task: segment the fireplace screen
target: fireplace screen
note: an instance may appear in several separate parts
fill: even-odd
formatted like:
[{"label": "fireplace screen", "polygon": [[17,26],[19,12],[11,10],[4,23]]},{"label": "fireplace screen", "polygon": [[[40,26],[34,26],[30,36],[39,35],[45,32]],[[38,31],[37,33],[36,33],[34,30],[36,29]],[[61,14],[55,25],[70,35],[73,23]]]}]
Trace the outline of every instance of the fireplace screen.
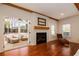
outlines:
[{"label": "fireplace screen", "polygon": [[36,43],[38,44],[42,43],[46,43],[47,41],[47,33],[46,32],[42,33],[44,32],[40,33],[36,33]]}]

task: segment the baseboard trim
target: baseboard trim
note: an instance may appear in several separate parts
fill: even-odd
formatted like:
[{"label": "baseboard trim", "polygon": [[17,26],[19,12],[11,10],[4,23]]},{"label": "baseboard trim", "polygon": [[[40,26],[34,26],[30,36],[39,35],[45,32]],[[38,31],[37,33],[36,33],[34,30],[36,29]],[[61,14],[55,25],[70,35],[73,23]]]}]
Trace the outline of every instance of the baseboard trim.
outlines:
[{"label": "baseboard trim", "polygon": [[77,45],[79,45],[79,43],[75,42],[69,42]]}]

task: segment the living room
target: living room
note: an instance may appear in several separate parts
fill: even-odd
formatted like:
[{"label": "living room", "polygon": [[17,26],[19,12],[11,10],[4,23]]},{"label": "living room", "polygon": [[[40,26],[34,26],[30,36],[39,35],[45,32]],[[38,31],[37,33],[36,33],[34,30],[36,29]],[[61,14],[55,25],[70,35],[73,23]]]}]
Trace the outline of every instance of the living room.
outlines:
[{"label": "living room", "polygon": [[[15,38],[11,38],[7,37],[10,39],[7,41],[11,41],[9,42],[14,45],[13,47],[17,45],[17,41],[19,41],[16,39],[19,39],[21,43],[20,46],[18,43],[20,49],[21,46],[22,47],[27,46],[25,47],[37,45],[44,43],[49,43],[49,42],[57,40],[57,33],[61,33],[65,39],[66,38],[69,42],[79,43],[79,31],[78,33],[79,27],[78,28],[79,19],[78,21],[79,17],[79,13],[77,12],[79,12],[76,7],[73,3],[67,4],[69,3],[58,4],[54,3],[56,4],[48,4],[50,3],[45,4],[41,3],[43,4],[31,4],[32,3],[26,4],[28,3],[24,4],[23,4],[13,3],[14,4],[6,3],[8,4],[2,3],[4,4],[0,4],[0,15],[1,13],[0,17],[1,21],[0,19],[1,24],[0,22],[1,25],[0,26],[1,29],[0,34],[0,45],[1,49],[0,47],[0,52],[4,52],[5,51],[4,42],[4,37],[3,33],[5,32],[5,33],[9,32],[7,33],[11,33],[12,37],[13,37]],[[10,24],[14,24],[14,27],[18,27],[18,29],[12,30],[11,31],[11,27],[8,31],[7,29],[5,30],[4,31],[5,25],[4,27],[5,22],[4,20],[6,19],[8,20],[5,20],[10,22],[12,18],[12,22],[14,22]],[[27,32],[25,31],[21,33],[20,26],[22,26],[25,22],[25,25],[28,24],[27,28],[28,28]],[[21,41],[23,38],[22,34],[23,36],[25,33],[27,41],[26,43],[26,40],[25,40],[21,42]],[[54,17],[56,18],[54,18],[50,17],[45,15],[46,14],[48,14]],[[28,9],[29,8],[37,11],[40,10],[39,11],[39,12],[37,12],[33,11]],[[16,49],[19,47],[14,47],[16,48],[7,49],[7,50]],[[20,39],[15,37],[15,36],[17,36],[21,37]],[[61,8],[56,8],[55,6],[59,6]],[[8,34],[4,36],[10,36]],[[43,11],[44,14],[41,14]],[[22,42],[25,42],[23,45]],[[17,33],[19,34],[21,35],[17,35]],[[49,7],[50,6],[52,5],[52,7]],[[19,23],[17,22],[22,21]],[[10,45],[5,46],[7,47]],[[27,9],[26,7],[26,5],[27,5]],[[38,8],[39,6],[39,8],[38,10],[37,6]],[[45,7],[45,8],[45,9],[41,9],[44,8]],[[52,11],[53,9],[54,11],[54,12]],[[18,23],[19,25],[16,24]],[[30,6],[32,5],[32,7]],[[27,43],[28,41],[28,45]],[[45,6],[48,6],[46,7]],[[33,9],[34,8],[36,9]],[[41,13],[39,13],[40,12],[41,12]]]}]

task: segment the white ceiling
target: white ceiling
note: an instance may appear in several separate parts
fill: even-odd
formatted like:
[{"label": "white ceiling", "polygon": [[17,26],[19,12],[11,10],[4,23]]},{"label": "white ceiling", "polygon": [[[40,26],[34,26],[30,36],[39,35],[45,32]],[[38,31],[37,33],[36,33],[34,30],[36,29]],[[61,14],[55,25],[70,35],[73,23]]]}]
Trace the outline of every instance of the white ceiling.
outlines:
[{"label": "white ceiling", "polygon": [[78,11],[74,4],[70,3],[13,3],[15,4],[22,7],[33,10],[34,11],[47,15],[57,19],[60,19],[68,17],[78,13]]}]

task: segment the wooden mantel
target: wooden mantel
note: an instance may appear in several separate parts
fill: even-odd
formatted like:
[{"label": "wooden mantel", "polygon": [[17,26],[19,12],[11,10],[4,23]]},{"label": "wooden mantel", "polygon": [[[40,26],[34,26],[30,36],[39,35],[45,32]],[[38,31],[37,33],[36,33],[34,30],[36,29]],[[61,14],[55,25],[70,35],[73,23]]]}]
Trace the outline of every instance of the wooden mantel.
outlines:
[{"label": "wooden mantel", "polygon": [[50,28],[46,26],[34,26],[34,29],[43,30],[48,30]]}]

